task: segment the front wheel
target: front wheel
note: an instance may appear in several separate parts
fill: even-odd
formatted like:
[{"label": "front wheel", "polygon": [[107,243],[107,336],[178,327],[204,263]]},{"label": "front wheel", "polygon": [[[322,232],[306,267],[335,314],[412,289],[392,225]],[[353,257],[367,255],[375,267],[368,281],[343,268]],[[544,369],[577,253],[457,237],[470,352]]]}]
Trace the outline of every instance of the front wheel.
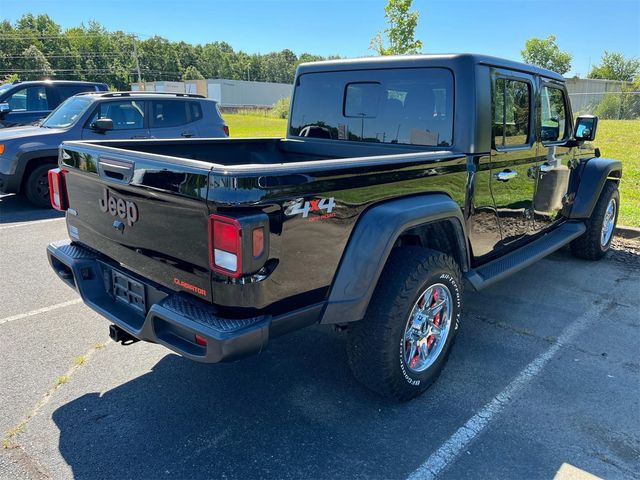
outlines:
[{"label": "front wheel", "polygon": [[53,168],[55,168],[55,164],[45,164],[37,167],[29,174],[25,181],[24,188],[24,192],[28,200],[33,204],[38,207],[44,208],[51,207],[49,192],[48,171]]},{"label": "front wheel", "polygon": [[449,256],[419,247],[404,247],[393,252],[380,278],[364,319],[349,326],[348,347],[349,364],[356,378],[368,388],[387,397],[405,401],[415,397],[425,391],[436,379],[444,367],[459,327],[462,304],[462,277],[456,262]]},{"label": "front wheel", "polygon": [[591,216],[587,221],[587,229],[585,233],[571,243],[571,248],[573,255],[579,258],[590,260],[598,260],[603,257],[610,248],[613,239],[618,216],[620,200],[618,188],[616,183],[608,181],[605,185],[595,206]]}]

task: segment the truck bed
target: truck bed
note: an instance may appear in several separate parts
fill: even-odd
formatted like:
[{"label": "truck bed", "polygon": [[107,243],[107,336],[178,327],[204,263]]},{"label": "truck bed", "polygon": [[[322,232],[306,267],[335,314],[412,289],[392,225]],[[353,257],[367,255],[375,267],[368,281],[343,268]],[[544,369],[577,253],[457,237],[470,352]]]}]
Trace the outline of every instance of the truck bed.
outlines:
[{"label": "truck bed", "polygon": [[[311,140],[256,139],[182,139],[176,140],[82,142],[65,142],[61,148],[60,167],[65,169],[70,208],[67,214],[69,234],[73,241],[97,251],[121,266],[170,290],[184,292],[222,308],[258,311],[285,311],[302,305],[324,300],[351,232],[360,215],[368,206],[385,199],[414,193],[445,192],[463,206],[467,174],[466,155],[448,151],[419,151],[394,145],[347,145],[343,142],[315,142]],[[248,215],[262,212],[269,217],[269,272],[258,280],[247,278],[242,286],[212,272],[209,265],[208,222],[211,214]],[[287,214],[287,209],[293,202],[315,200],[336,202],[331,215],[321,215],[327,211],[311,212],[308,216]],[[137,221],[131,224],[99,206],[112,198],[136,205]],[[302,254],[314,264],[313,272],[308,271],[300,258]]]}]

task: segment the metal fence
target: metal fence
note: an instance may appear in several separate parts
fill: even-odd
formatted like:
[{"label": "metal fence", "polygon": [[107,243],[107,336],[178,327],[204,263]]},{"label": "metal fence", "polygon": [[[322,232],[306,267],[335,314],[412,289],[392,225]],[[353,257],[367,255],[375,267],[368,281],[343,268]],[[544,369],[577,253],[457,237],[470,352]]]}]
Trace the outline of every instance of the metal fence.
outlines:
[{"label": "metal fence", "polygon": [[593,114],[605,119],[640,119],[640,89],[632,83],[612,80],[568,78],[566,84],[574,115],[585,114]]}]

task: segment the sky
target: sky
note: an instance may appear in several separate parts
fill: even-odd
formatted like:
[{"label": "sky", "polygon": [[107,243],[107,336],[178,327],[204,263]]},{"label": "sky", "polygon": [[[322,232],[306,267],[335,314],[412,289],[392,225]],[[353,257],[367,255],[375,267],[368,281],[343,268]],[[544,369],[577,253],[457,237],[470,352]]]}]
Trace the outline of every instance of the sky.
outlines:
[{"label": "sky", "polygon": [[[137,34],[142,38],[159,35],[171,40],[198,43],[225,41],[235,49],[251,53],[266,53],[287,48],[298,54],[305,52],[327,56],[355,57],[373,55],[368,44],[376,32],[385,29],[384,8],[387,0],[104,0],[97,2],[70,0],[0,0],[0,19],[16,20],[26,13],[46,13],[65,29],[94,19],[110,30],[120,30]],[[560,48],[573,54],[572,68],[568,75],[586,76],[591,65],[598,63],[604,50],[621,52],[628,57],[640,57],[640,0],[496,0],[492,1],[414,0],[413,5],[420,13],[416,37],[423,41],[423,53],[449,53],[466,52],[487,54],[521,61],[520,52],[528,38],[555,35]]]}]

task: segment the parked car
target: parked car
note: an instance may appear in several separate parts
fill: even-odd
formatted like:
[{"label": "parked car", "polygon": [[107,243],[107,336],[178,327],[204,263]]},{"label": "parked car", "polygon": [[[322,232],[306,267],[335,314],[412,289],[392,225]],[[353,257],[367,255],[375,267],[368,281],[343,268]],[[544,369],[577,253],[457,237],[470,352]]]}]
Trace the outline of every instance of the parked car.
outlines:
[{"label": "parked car", "polygon": [[89,140],[208,137],[228,137],[228,129],[214,101],[198,95],[148,92],[109,92],[105,93],[82,93],[68,99],[55,110],[39,125],[18,127],[0,130],[0,191],[6,193],[24,193],[33,204],[42,207],[50,207],[47,172],[56,165],[59,145],[66,140]]},{"label": "parked car", "polygon": [[[575,256],[595,261],[610,249],[620,204],[621,161],[602,158],[593,145],[598,117],[580,115],[574,122],[564,79],[559,74],[529,65],[480,55],[431,55],[340,60],[299,65],[286,139],[64,142],[58,168],[51,171],[53,205],[65,211],[70,240],[48,246],[50,264],[62,280],[79,292],[84,302],[111,321],[111,338],[126,343],[142,340],[158,343],[194,361],[211,362],[231,360],[264,350],[271,338],[317,323],[338,325],[347,332],[348,360],[356,378],[372,390],[403,401],[422,393],[442,371],[460,326],[465,281],[479,291],[568,244]],[[568,288],[540,279],[541,288]]]},{"label": "parked car", "polygon": [[108,91],[108,86],[104,83],[77,81],[50,80],[42,81],[18,81],[8,84],[0,85],[0,128],[31,124],[45,117],[54,109],[68,98],[82,92],[97,91]]}]

